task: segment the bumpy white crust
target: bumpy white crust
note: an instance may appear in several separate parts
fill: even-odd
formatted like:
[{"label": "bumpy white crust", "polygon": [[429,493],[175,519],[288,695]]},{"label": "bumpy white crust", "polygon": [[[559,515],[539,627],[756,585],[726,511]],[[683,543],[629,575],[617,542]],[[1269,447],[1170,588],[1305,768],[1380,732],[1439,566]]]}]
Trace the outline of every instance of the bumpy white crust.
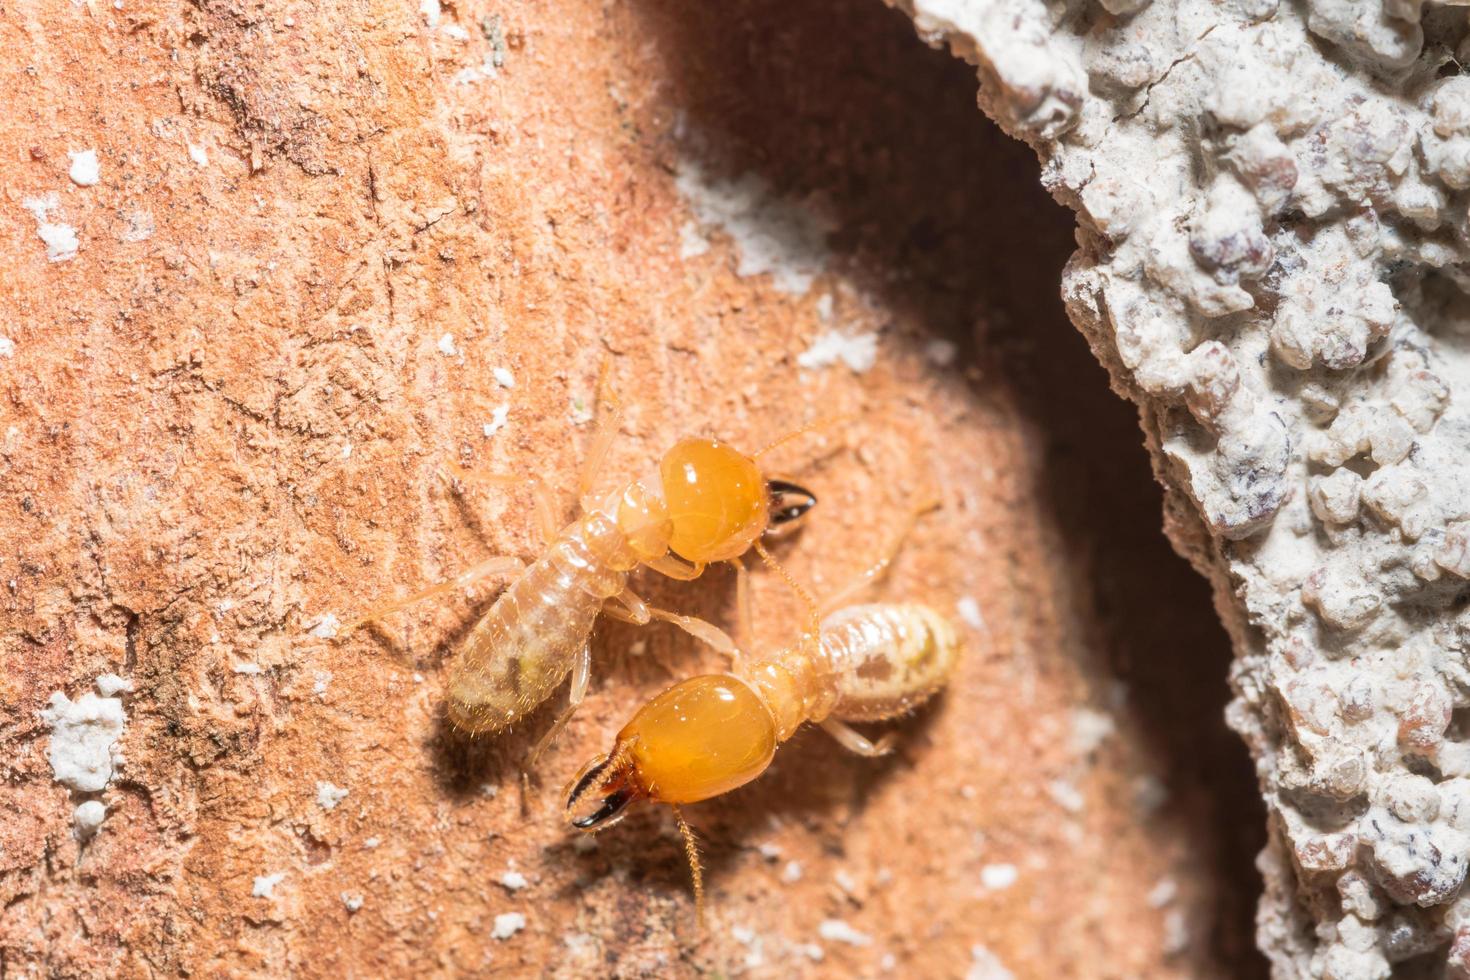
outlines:
[{"label": "bumpy white crust", "polygon": [[1063,276],[1068,309],[1123,394],[1137,403],[1158,476],[1168,489],[1165,524],[1177,548],[1210,577],[1237,651],[1231,720],[1255,754],[1272,827],[1259,938],[1279,977],[1379,980],[1412,960],[1415,974],[1470,978],[1470,723],[1470,398],[1470,75],[1470,26],[1461,8],[1404,0],[890,0],[910,12],[922,35],[977,64],[983,108],[1040,153],[1045,186],[1079,213],[1079,249]]}]

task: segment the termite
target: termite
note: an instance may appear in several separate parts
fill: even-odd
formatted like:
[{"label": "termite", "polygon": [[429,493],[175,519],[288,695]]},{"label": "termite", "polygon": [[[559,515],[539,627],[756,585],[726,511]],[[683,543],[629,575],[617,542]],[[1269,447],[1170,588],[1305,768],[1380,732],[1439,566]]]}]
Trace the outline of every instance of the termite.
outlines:
[{"label": "termite", "polygon": [[[776,749],[808,721],[818,724],[844,748],[865,757],[881,756],[892,750],[894,732],[873,743],[847,723],[889,720],[908,713],[945,687],[962,652],[953,624],[929,606],[916,603],[845,604],[887,569],[909,527],[928,506],[914,509],[904,530],[883,557],[826,602],[819,635],[753,660],[745,660],[730,637],[716,638],[716,647],[733,659],[731,672],[693,677],[674,685],[644,704],[618,733],[611,751],[587,762],[566,790],[566,819],[578,829],[593,832],[614,824],[632,804],[642,801],[671,805],[683,835],[694,883],[697,910],[703,907],[703,879],[693,835],[679,807],[724,794],[759,777],[771,763]],[[741,632],[748,636],[750,609],[741,607]]]},{"label": "termite", "polygon": [[695,580],[710,563],[728,562],[736,569],[738,594],[749,594],[740,556],[753,547],[764,562],[786,576],[761,542],[767,531],[792,529],[817,501],[811,492],[789,481],[767,478],[756,463],[765,453],[831,420],[823,420],[792,432],[749,456],[714,438],[685,438],[673,446],[660,460],[657,479],[636,480],[598,500],[591,496],[592,485],[605,460],[622,416],[616,404],[600,416],[579,476],[581,517],[559,528],[556,502],[546,487],[532,476],[490,475],[481,479],[497,485],[528,484],[535,495],[537,515],[546,548],[529,567],[512,555],[491,557],[446,581],[372,609],[340,630],[341,634],[427,598],[464,587],[491,576],[514,575],[514,579],[476,623],[452,658],[447,679],[447,715],[452,724],[468,734],[496,734],[528,715],[571,674],[568,704],[526,758],[527,770],[570,719],[587,693],[591,670],[590,635],[599,612],[640,626],[654,619],[668,621],[707,641],[720,632],[712,624],[649,606],[628,587],[629,573],[641,565],[678,580]]}]

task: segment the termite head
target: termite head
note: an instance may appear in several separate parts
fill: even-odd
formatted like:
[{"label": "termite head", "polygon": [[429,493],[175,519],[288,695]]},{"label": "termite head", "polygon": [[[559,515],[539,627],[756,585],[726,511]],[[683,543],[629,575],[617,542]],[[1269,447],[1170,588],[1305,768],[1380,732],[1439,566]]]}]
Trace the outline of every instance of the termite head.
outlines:
[{"label": "termite head", "polygon": [[767,529],[796,521],[816,502],[813,494],[784,480],[767,483],[754,459],[717,440],[692,438],[679,441],[663,458],[660,465],[663,498],[671,524],[668,548],[681,558],[694,563],[708,563],[735,558],[747,551]]},{"label": "termite head", "polygon": [[679,683],[647,702],[619,733],[612,751],[589,762],[568,787],[567,818],[577,828],[594,832],[617,821],[631,804],[644,800],[675,805],[700,801],[729,791],[756,778],[769,765],[777,744],[776,726],[769,710],[753,688],[732,675],[703,675]]}]

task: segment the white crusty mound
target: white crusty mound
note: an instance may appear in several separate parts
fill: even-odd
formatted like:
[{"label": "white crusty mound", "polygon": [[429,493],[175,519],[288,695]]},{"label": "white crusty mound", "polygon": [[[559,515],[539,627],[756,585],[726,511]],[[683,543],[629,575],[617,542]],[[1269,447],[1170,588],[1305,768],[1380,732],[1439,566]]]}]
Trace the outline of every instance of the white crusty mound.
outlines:
[{"label": "white crusty mound", "polygon": [[1040,153],[1046,186],[1078,212],[1081,244],[1063,278],[1069,310],[1124,394],[1137,403],[1157,473],[1168,489],[1166,524],[1177,547],[1212,579],[1238,654],[1231,721],[1254,751],[1272,820],[1259,939],[1280,977],[1381,978],[1412,958],[1425,974],[1470,977],[1470,894],[1462,891],[1470,854],[1470,581],[1470,144],[1470,28],[1464,8],[1400,0],[1310,0],[1297,6],[1270,0],[1116,0],[1047,4],[1035,0],[915,0],[904,5],[928,41],[945,44],[980,68],[982,108]]},{"label": "white crusty mound", "polygon": [[100,792],[107,787],[121,761],[117,744],[126,723],[126,716],[121,698],[101,697],[87,691],[75,703],[60,692],[52,695],[40,717],[52,728],[48,758],[57,781],[80,793]]}]

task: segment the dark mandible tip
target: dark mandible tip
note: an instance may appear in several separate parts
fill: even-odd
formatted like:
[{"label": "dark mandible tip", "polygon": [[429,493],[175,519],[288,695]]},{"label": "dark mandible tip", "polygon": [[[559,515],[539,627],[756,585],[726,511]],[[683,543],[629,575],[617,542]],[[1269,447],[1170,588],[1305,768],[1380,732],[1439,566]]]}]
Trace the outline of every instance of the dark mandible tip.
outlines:
[{"label": "dark mandible tip", "polygon": [[602,805],[599,809],[585,817],[572,821],[572,825],[582,830],[593,830],[604,826],[617,819],[634,798],[634,794],[631,789],[625,787],[617,790],[605,797]]},{"label": "dark mandible tip", "polygon": [[802,518],[817,502],[817,496],[809,490],[795,483],[780,479],[771,479],[766,483],[770,499],[770,523],[774,526],[789,524]]}]

